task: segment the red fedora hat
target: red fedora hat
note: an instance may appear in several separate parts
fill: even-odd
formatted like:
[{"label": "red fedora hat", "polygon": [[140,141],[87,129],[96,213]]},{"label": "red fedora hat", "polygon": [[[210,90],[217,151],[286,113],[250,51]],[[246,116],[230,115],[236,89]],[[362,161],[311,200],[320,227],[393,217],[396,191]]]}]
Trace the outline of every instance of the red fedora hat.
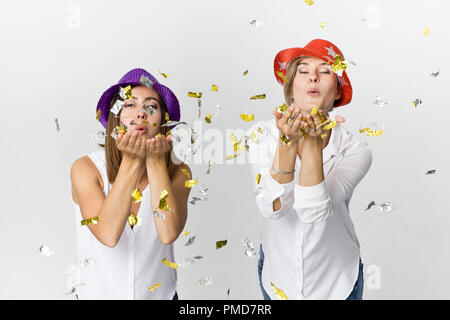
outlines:
[{"label": "red fedora hat", "polygon": [[[286,72],[291,61],[301,56],[312,56],[321,59],[330,64],[333,64],[336,56],[340,55],[343,61],[345,60],[344,56],[337,46],[327,40],[315,39],[311,41],[303,48],[298,47],[281,50],[276,56],[274,62],[274,72],[277,80],[281,85],[285,85],[283,79],[286,75]],[[335,107],[343,106],[351,102],[352,98],[352,87],[345,69],[340,77],[338,74],[338,78],[341,86],[341,97]],[[279,72],[284,73],[284,77],[280,77]]]}]

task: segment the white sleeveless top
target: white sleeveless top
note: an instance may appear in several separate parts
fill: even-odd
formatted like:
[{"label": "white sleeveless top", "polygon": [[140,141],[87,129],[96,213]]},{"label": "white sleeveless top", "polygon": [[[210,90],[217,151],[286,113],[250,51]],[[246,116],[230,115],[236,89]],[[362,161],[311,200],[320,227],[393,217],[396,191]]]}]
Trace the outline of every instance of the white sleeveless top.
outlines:
[{"label": "white sleeveless top", "polygon": [[[77,258],[79,263],[87,259],[92,259],[94,263],[80,267],[80,284],[85,284],[77,287],[77,295],[79,299],[172,299],[175,293],[177,276],[175,269],[170,268],[162,263],[163,258],[174,263],[173,244],[165,245],[161,243],[157,233],[151,207],[149,185],[142,191],[143,197],[137,216],[142,218],[142,225],[131,228],[127,222],[117,245],[113,248],[105,246],[95,237],[87,226],[81,226],[82,215],[79,206],[72,201],[75,211]],[[99,150],[88,155],[99,171],[103,180],[105,196],[107,196],[112,186],[107,177],[105,154],[105,150]],[[162,284],[152,291],[147,289],[159,283]]]}]

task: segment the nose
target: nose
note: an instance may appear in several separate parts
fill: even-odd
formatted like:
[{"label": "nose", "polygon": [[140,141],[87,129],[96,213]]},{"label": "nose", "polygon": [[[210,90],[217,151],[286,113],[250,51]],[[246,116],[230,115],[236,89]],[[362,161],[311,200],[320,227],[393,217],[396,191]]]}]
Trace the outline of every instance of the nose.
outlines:
[{"label": "nose", "polygon": [[145,110],[144,109],[140,109],[138,112],[137,116],[138,120],[146,120],[147,118],[147,114]]},{"label": "nose", "polygon": [[317,72],[312,72],[310,76],[310,81],[314,83],[318,82],[318,79]]}]

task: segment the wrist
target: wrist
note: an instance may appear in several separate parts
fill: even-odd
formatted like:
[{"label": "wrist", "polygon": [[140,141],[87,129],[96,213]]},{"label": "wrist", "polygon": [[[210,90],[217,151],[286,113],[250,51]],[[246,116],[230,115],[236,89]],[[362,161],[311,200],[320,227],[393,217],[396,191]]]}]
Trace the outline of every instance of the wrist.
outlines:
[{"label": "wrist", "polygon": [[146,160],[146,164],[147,168],[158,170],[166,167],[166,163],[165,158],[161,157],[162,158],[147,158]]}]

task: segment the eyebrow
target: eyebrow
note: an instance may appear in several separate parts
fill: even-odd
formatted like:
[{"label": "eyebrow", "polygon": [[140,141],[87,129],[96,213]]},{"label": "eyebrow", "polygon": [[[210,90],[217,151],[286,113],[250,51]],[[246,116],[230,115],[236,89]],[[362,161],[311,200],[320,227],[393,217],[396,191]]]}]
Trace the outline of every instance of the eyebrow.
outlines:
[{"label": "eyebrow", "polygon": [[[162,103],[157,99],[153,97],[146,97],[144,100],[144,102],[148,100],[153,100],[159,103],[160,104]],[[132,95],[132,99],[135,99],[136,101],[137,98],[133,96]]]},{"label": "eyebrow", "polygon": [[[302,62],[300,63],[298,64],[300,65],[310,65],[306,62]],[[325,62],[323,62],[318,65],[324,65],[328,64]]]}]

